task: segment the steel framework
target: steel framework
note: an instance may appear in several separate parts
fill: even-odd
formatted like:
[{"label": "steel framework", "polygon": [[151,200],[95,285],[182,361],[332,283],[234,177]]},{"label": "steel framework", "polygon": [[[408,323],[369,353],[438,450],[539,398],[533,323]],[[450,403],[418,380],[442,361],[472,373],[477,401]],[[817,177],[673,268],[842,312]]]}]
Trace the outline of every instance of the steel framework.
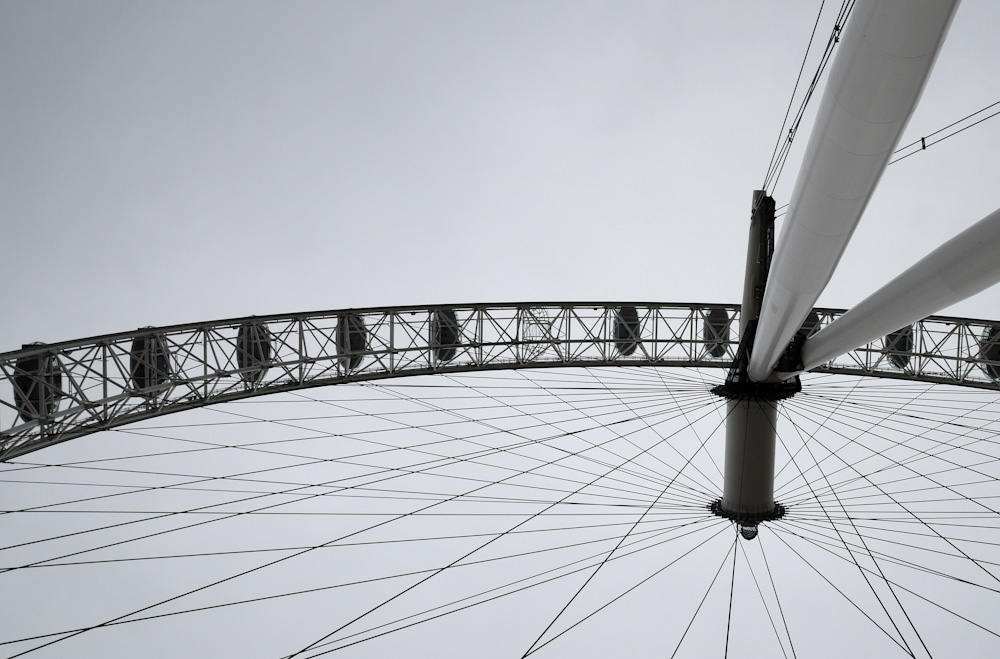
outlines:
[{"label": "steel framework", "polygon": [[[0,459],[5,460],[70,439],[155,416],[238,399],[303,388],[421,374],[519,368],[628,365],[729,368],[737,348],[740,305],[594,302],[448,305],[353,309],[243,318],[151,328],[48,345],[36,344],[0,356]],[[884,339],[869,344],[822,365],[816,371],[908,379],[1000,390],[1000,325],[993,321],[931,316]],[[844,310],[820,309],[807,321],[810,335],[842,315]]]}]

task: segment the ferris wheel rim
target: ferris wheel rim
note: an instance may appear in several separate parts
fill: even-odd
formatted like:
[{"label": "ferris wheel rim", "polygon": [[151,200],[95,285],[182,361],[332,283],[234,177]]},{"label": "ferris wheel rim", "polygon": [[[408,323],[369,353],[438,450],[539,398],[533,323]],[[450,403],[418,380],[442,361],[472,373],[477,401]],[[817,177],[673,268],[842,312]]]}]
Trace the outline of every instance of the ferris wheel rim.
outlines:
[{"label": "ferris wheel rim", "polygon": [[[49,345],[35,344],[0,356],[0,460],[139,420],[214,404],[286,391],[411,375],[575,366],[659,366],[729,368],[734,358],[740,305],[603,301],[378,307],[238,318],[150,328]],[[827,372],[941,383],[1000,390],[1000,322],[934,315],[911,326],[906,335],[873,342],[816,369]],[[801,330],[810,335],[845,312],[841,309],[816,308]]]}]

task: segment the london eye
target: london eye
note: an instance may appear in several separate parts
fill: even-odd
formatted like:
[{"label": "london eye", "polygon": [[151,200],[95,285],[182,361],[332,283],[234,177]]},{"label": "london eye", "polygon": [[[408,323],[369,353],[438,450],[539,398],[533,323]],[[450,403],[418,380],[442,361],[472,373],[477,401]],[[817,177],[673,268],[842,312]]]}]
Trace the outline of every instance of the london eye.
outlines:
[{"label": "london eye", "polygon": [[[971,163],[996,146],[995,127],[985,123],[995,104],[936,135],[940,115],[912,113],[958,83],[934,83],[941,74],[991,68],[948,48],[975,41],[993,8],[944,2],[904,3],[871,0],[764,19],[754,10],[745,63],[708,56],[719,37],[697,32],[721,19],[711,11],[654,9],[616,25],[614,9],[595,4],[562,26],[568,8],[356,10],[329,47],[310,15],[210,16],[185,39],[142,12],[109,29],[112,59],[87,61],[46,89],[101,88],[113,74],[140,85],[117,55],[166,38],[165,53],[192,42],[210,50],[218,28],[281,40],[300,80],[272,61],[273,45],[247,46],[246,80],[185,74],[164,90],[191,86],[185,131],[222,131],[244,120],[211,104],[213,92],[238,105],[262,77],[270,85],[248,117],[281,116],[281,140],[258,144],[276,170],[314,138],[304,90],[317,95],[307,62],[321,42],[347,85],[316,103],[371,118],[358,175],[323,157],[295,170],[303,189],[321,187],[317,172],[336,173],[340,181],[307,203],[332,203],[342,214],[311,234],[266,207],[242,225],[211,218],[226,209],[210,183],[230,191],[261,185],[266,176],[245,164],[240,181],[177,157],[169,173],[190,199],[165,204],[172,211],[210,204],[195,225],[172,227],[136,189],[118,233],[100,231],[98,255],[87,255],[86,230],[60,225],[64,251],[31,253],[38,234],[23,238],[4,335],[23,346],[0,355],[0,487],[2,656],[600,656],[990,656],[1000,648],[1000,468],[1000,327],[988,286],[999,278],[996,200],[967,183],[990,175],[939,153],[978,134]],[[664,139],[627,126],[650,111],[639,103],[572,114],[573,92],[629,90],[626,72],[674,53],[649,51],[667,25],[702,68],[677,62],[670,75],[797,59],[810,28],[810,51],[790,69],[800,77],[761,189],[741,188],[739,218],[661,216],[640,227],[612,218],[600,204],[637,194],[608,164],[574,171],[579,156],[652,166]],[[442,302],[496,279],[495,291],[658,291],[655,297],[622,296],[507,302]],[[433,174],[487,166],[469,154],[481,149],[512,162],[540,158],[540,168],[494,185],[495,170],[446,187]],[[519,154],[504,143],[523,117],[545,114],[552,89],[569,94],[537,150]],[[509,212],[529,198],[541,205],[507,222],[454,225],[473,197]],[[969,218],[920,218],[866,231],[891,202],[911,210],[980,209]],[[269,313],[278,300],[297,299],[296,282],[344,303],[319,312]],[[545,160],[610,112],[620,141],[602,137],[584,153]],[[480,133],[450,116],[412,125],[444,99],[444,80],[453,85],[447,103],[489,126]],[[78,310],[111,308],[153,316],[128,332]],[[41,217],[66,210],[59,200],[25,206],[38,191],[25,184],[8,206]],[[429,126],[454,160],[442,164],[405,140]],[[370,306],[391,281],[436,303]],[[739,131],[701,123],[701,135],[670,133],[671,142],[704,144]],[[941,181],[937,189],[905,182],[911,163],[922,163]],[[54,33],[93,47],[97,38],[49,16]],[[102,137],[98,158],[135,158],[129,144]],[[233,74],[246,63],[222,48],[207,68]],[[632,214],[646,219],[670,209],[677,187]],[[60,326],[52,326],[52,276],[62,279]],[[504,96],[506,83],[516,98],[499,119],[483,108]],[[598,186],[586,209],[559,194]],[[134,70],[175,75],[160,54]],[[852,291],[841,307],[819,306],[824,292]],[[197,125],[202,99],[225,120]],[[474,58],[498,47],[517,67]],[[407,222],[381,224],[380,214],[407,207]],[[725,145],[712,156],[743,159],[744,146]],[[349,147],[350,130],[340,128],[324,142]],[[246,193],[257,201],[289,195],[278,189]],[[773,122],[789,96],[759,111]],[[49,259],[67,252],[80,258],[65,267]],[[243,311],[218,320],[202,308]],[[780,19],[782,40],[761,32]],[[78,325],[93,336],[62,341]],[[953,102],[931,109],[957,119]],[[96,199],[110,203],[95,173]],[[807,105],[812,67],[817,97]],[[799,176],[782,168],[801,157]]]}]

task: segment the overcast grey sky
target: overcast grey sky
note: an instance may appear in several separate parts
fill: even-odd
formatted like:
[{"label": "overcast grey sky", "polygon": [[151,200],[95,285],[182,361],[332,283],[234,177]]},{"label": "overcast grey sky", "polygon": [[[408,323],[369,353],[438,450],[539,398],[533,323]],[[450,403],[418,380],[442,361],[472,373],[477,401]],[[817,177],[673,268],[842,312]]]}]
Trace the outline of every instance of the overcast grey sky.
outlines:
[{"label": "overcast grey sky", "polygon": [[[761,183],[815,15],[817,3],[519,2],[82,3],[8,2],[0,6],[0,199],[6,256],[0,266],[3,350],[34,340],[55,341],[138,327],[246,315],[358,306],[483,301],[616,299],[738,302],[750,195]],[[822,304],[847,307],[954,233],[996,208],[994,161],[1000,130],[988,122],[889,169]],[[932,131],[998,99],[994,28],[1000,9],[994,2],[964,2],[904,142]],[[774,194],[780,206],[787,201],[799,162],[795,151]],[[992,292],[954,312],[988,316],[1000,297]],[[817,41],[827,36],[835,7],[829,9]]]},{"label": "overcast grey sky", "polygon": [[[0,350],[136,328],[247,315],[381,305],[544,300],[739,301],[751,191],[762,183],[819,2],[455,2],[7,2],[0,5],[0,209],[5,257],[0,263]],[[821,304],[847,308],[935,247],[998,207],[995,163],[1000,144],[1000,116],[889,168]],[[903,143],[929,133],[1000,99],[996,32],[1000,4],[989,0],[964,0]],[[126,589],[110,598],[90,597],[104,586],[100,572],[80,571],[70,588],[53,577],[14,582],[45,606],[105,618],[148,601]],[[211,571],[172,572],[126,567],[113,582],[171,588],[206,582]],[[315,568],[331,579],[352,577],[347,567],[319,562],[240,587],[252,594],[293,582],[308,587]],[[649,629],[666,608],[689,602],[655,589],[618,623]],[[224,656],[230,637],[212,636],[211,620],[201,627],[155,627],[166,643],[196,631],[205,656]],[[991,290],[949,311],[957,315],[1000,318],[1000,290]],[[786,204],[811,122],[810,111],[774,196]],[[284,612],[273,624],[323,627],[322,611],[306,606]],[[280,522],[267,523],[218,542],[270,541],[286,531]],[[122,652],[151,645],[142,625],[128,625],[114,637]],[[83,459],[111,433],[61,445],[59,460]],[[839,3],[828,3],[805,74],[811,75]],[[570,647],[610,652],[616,645],[597,628]],[[104,656],[107,638],[99,632],[80,639],[81,656]],[[817,644],[844,639],[838,626],[817,624]],[[184,455],[155,462],[157,469],[193,470]],[[503,616],[535,619],[535,608],[507,603]],[[506,640],[503,627],[491,638],[456,639],[474,647]],[[194,437],[217,440],[216,429],[186,430]],[[177,446],[144,436],[146,450]],[[765,620],[742,620],[742,639]],[[46,622],[25,606],[23,624]],[[221,461],[197,467],[206,471],[234,469]],[[714,568],[725,546],[706,560]]]}]

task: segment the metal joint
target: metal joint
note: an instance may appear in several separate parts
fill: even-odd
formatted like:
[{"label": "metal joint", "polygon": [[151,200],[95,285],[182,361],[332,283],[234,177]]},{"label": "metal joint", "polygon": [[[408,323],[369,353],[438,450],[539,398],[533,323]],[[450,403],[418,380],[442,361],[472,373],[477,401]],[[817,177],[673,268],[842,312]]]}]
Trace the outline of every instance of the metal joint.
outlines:
[{"label": "metal joint", "polygon": [[[751,400],[776,401],[792,397],[801,391],[801,382],[798,376],[784,381],[769,381],[757,382],[752,380],[747,373],[749,358],[757,328],[757,320],[748,321],[734,360],[724,384],[712,388],[712,393],[729,400]],[[798,353],[800,353],[803,338],[798,343]]]}]

